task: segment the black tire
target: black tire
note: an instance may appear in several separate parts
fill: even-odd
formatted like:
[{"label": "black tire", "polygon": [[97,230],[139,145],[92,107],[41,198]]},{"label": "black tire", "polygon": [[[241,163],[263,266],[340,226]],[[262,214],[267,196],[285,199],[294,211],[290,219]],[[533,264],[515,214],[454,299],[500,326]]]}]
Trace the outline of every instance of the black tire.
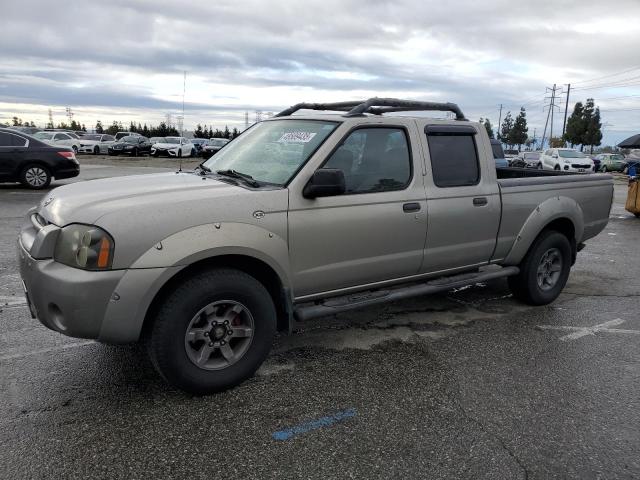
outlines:
[{"label": "black tire", "polygon": [[48,168],[40,164],[29,164],[23,168],[20,174],[20,181],[22,185],[28,188],[38,190],[48,187],[52,179],[52,175]]},{"label": "black tire", "polygon": [[191,154],[190,155],[191,157],[195,157],[197,156],[197,152],[196,152],[195,148],[191,150]]},{"label": "black tire", "polygon": [[138,155],[138,149],[136,148],[135,147],[132,151],[131,155],[134,157],[137,157]]},{"label": "black tire", "polygon": [[554,170],[559,171],[561,170],[560,166],[558,165],[557,164],[554,168]]},{"label": "black tire", "polygon": [[[263,285],[253,277],[243,272],[231,269],[216,269],[202,272],[188,279],[170,293],[159,307],[147,341],[147,349],[153,365],[159,373],[168,383],[189,393],[201,395],[222,391],[235,386],[252,376],[262,363],[269,353],[276,330],[276,311],[271,297]],[[196,365],[189,356],[186,336],[202,309],[213,303],[226,301],[237,302],[246,308],[252,319],[253,326],[252,335],[245,352],[234,362],[214,370]],[[213,335],[212,329],[208,335],[210,341]],[[219,352],[214,349],[213,356]],[[228,339],[230,348],[232,340]]]},{"label": "black tire", "polygon": [[115,156],[118,154],[114,153],[116,152],[108,151],[108,155],[111,156]]},{"label": "black tire", "polygon": [[[530,248],[520,265],[520,274],[508,278],[509,286],[515,298],[530,305],[545,305],[554,301],[561,293],[568,279],[571,266],[571,245],[566,236],[556,231],[546,230],[541,233]],[[560,269],[553,285],[544,287],[540,286],[538,269],[541,265],[544,255],[551,251],[558,252],[561,260]]]},{"label": "black tire", "polygon": [[542,163],[538,163],[537,165],[537,169],[542,170],[543,168],[543,167]]},{"label": "black tire", "polygon": [[98,146],[95,146],[93,150],[93,154],[95,155],[99,155],[100,154],[100,150]]}]

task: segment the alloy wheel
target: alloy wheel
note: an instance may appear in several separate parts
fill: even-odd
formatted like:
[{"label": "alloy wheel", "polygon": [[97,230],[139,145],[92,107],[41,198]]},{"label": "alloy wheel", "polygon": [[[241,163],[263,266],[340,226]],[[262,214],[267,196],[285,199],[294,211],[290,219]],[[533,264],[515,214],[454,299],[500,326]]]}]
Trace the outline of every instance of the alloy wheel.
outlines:
[{"label": "alloy wheel", "polygon": [[546,251],[541,257],[537,271],[537,283],[539,288],[544,291],[548,291],[554,288],[557,284],[561,276],[563,264],[562,254],[559,249],[554,247]]},{"label": "alloy wheel", "polygon": [[254,320],[249,310],[241,303],[231,300],[221,300],[209,304],[196,313],[190,322],[186,330],[184,340],[185,350],[190,361],[200,368],[207,370],[220,370],[236,363],[243,357],[250,347],[254,334]]}]

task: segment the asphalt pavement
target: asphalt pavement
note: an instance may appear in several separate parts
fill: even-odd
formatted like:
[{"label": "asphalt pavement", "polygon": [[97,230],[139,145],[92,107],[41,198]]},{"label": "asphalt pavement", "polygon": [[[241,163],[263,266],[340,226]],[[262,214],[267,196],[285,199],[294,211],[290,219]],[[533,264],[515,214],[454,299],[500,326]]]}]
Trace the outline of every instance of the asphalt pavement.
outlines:
[{"label": "asphalt pavement", "polygon": [[[116,347],[65,337],[49,330],[30,318],[20,287],[14,244],[25,212],[43,196],[15,185],[0,185],[0,479],[44,478],[126,478],[131,479],[232,478],[261,479],[396,478],[589,479],[640,478],[640,279],[638,248],[640,221],[623,210],[626,186],[619,180],[609,226],[580,253],[564,293],[551,306],[529,307],[512,300],[504,280],[349,313],[298,325],[293,335],[279,337],[272,353],[256,377],[225,393],[198,399],[168,388],[155,374],[143,350],[135,346]],[[103,177],[165,171],[161,168],[91,164],[83,166],[81,177],[52,185]]]}]

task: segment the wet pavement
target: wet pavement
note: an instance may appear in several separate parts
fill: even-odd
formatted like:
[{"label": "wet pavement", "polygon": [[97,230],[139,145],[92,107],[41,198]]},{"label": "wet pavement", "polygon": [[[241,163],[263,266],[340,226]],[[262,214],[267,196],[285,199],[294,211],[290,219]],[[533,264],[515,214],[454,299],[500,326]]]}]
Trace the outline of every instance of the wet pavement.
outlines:
[{"label": "wet pavement", "polygon": [[[30,318],[19,284],[14,245],[24,213],[43,196],[9,184],[0,187],[0,478],[477,478],[640,478],[640,337],[640,263],[637,250],[640,221],[624,211],[625,185],[619,181],[609,226],[580,253],[564,293],[551,306],[529,307],[512,300],[504,280],[300,324],[293,335],[278,338],[272,353],[256,377],[228,392],[198,399],[168,388],[156,375],[141,348],[134,346],[108,346],[55,334]],[[162,171],[150,167],[85,165],[80,178],[54,184],[99,177]]]}]

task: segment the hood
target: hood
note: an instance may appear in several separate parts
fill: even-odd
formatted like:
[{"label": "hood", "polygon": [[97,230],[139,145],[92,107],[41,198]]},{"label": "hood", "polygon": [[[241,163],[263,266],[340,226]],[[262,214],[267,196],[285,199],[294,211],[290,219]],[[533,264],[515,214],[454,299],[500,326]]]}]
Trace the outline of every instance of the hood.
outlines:
[{"label": "hood", "polygon": [[283,188],[254,190],[216,180],[210,176],[204,177],[190,172],[166,173],[119,177],[74,183],[57,188],[44,197],[39,212],[46,220],[61,227],[74,222],[99,226],[111,234],[116,244],[114,268],[126,268],[139,256],[158,242],[173,234],[195,226],[217,222],[252,223],[261,222],[268,225],[270,218],[280,217],[267,215],[264,220],[256,220],[253,213],[260,210],[266,214],[286,212],[288,201],[288,190]]},{"label": "hood", "polygon": [[196,202],[202,197],[219,199],[234,194],[249,193],[244,188],[187,172],[177,173],[166,173],[118,177],[73,183],[54,189],[43,199],[41,213],[49,222],[62,226],[71,223],[81,223],[94,224],[105,214],[114,214],[121,212],[125,215],[143,207],[152,206],[161,211],[164,204],[177,204],[181,202]]},{"label": "hood", "polygon": [[178,144],[164,143],[157,143],[153,144],[154,149],[155,148],[159,148],[168,149],[177,148],[181,145]]}]

